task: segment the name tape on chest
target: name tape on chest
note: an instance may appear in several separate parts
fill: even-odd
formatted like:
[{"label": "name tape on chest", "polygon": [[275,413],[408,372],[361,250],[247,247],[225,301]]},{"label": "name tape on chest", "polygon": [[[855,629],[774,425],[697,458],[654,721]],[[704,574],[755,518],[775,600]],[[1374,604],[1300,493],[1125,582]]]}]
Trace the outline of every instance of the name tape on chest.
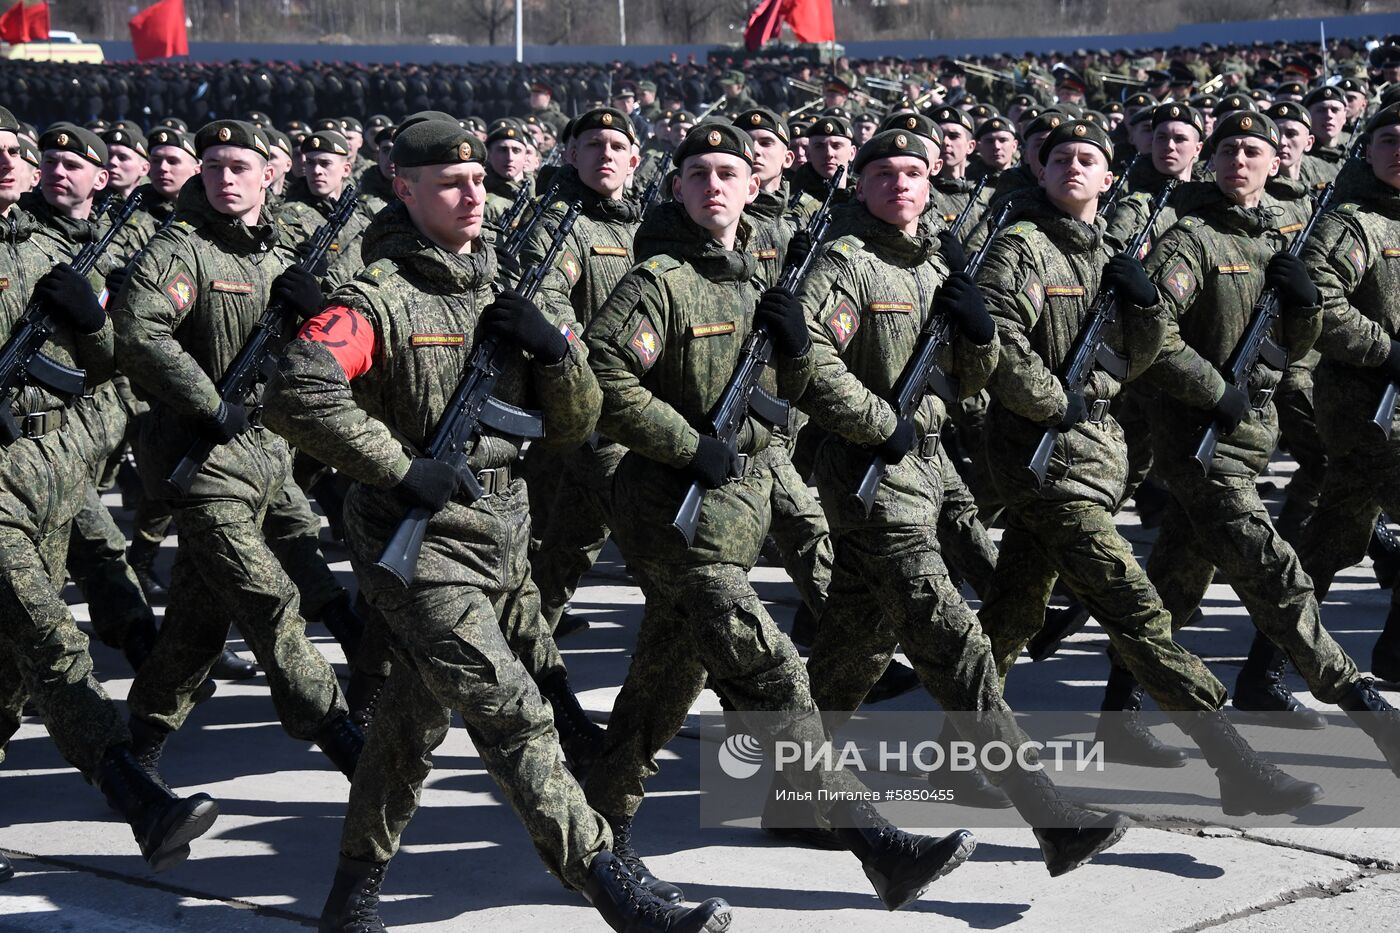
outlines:
[{"label": "name tape on chest", "polygon": [[[1382,254],[1383,258],[1392,259],[1400,258],[1400,248],[1391,247],[1393,248],[1382,248]],[[8,279],[5,279],[0,287],[8,287]]]},{"label": "name tape on chest", "polygon": [[709,337],[734,333],[738,327],[734,321],[691,326],[690,335],[695,338]]},{"label": "name tape on chest", "polygon": [[414,348],[440,346],[462,346],[465,342],[465,335],[461,333],[413,333],[410,338],[410,346]]},{"label": "name tape on chest", "polygon": [[1236,275],[1249,274],[1252,270],[1251,264],[1246,263],[1228,263],[1218,264],[1216,268],[1217,273],[1223,275]]},{"label": "name tape on chest", "polygon": [[254,289],[253,283],[247,282],[239,282],[215,279],[211,283],[211,290],[218,292],[245,295],[252,294]]},{"label": "name tape on chest", "polygon": [[629,250],[625,247],[621,246],[595,245],[590,249],[593,255],[624,257],[629,256]]},{"label": "name tape on chest", "polygon": [[1046,284],[1044,287],[1044,293],[1047,298],[1054,297],[1083,297],[1086,293],[1086,288],[1082,285],[1066,285]]},{"label": "name tape on chest", "polygon": [[865,307],[868,312],[877,314],[886,313],[910,314],[914,309],[913,302],[885,300],[871,302]]},{"label": "name tape on chest", "polygon": [[778,252],[776,248],[763,248],[755,251],[754,255],[758,260],[763,261],[772,260],[778,258]]}]

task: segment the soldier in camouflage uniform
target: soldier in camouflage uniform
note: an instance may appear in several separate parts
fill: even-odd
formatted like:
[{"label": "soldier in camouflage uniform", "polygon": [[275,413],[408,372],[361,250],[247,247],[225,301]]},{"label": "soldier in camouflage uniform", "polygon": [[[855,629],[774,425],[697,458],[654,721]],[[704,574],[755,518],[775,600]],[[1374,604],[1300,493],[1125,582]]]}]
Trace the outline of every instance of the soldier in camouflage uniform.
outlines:
[{"label": "soldier in camouflage uniform", "polygon": [[[539,613],[527,559],[529,527],[526,484],[512,473],[520,441],[490,432],[478,438],[469,460],[488,494],[472,502],[456,494],[461,479],[450,465],[419,455],[461,377],[479,333],[522,351],[509,354],[494,391],[502,401],[542,409],[548,443],[566,446],[587,436],[598,410],[598,389],[571,315],[553,319],[513,290],[497,293],[497,259],[481,232],[486,199],[483,145],[454,122],[426,121],[401,132],[394,145],[398,202],[380,215],[365,234],[366,270],[332,296],[329,307],[307,323],[282,359],[280,380],[269,397],[268,419],[310,453],[355,479],[346,507],[346,540],[364,593],[391,631],[396,657],[362,761],[352,784],[336,877],[321,918],[323,930],[383,929],[376,907],[384,871],[416,806],[432,752],[446,735],[453,710],[464,716],[482,760],[521,818],[546,866],[570,888],[583,891],[616,930],[725,930],[728,905],[712,900],[691,911],[664,903],[646,889],[629,862],[614,856],[608,828],[565,768],[548,708],[502,632],[502,619],[516,607]],[[408,585],[374,564],[408,508],[418,506],[433,512],[414,578]]]},{"label": "soldier in camouflage uniform", "polygon": [[[281,203],[277,216],[278,223],[284,230],[284,239],[293,244],[305,243],[332,213],[346,186],[353,181],[347,140],[338,132],[323,130],[304,137],[299,146],[304,167],[305,189],[299,196],[285,200]],[[358,270],[358,237],[368,224],[372,214],[364,208],[357,210],[335,238],[328,258],[333,262],[345,263],[347,270]]]},{"label": "soldier in camouflage uniform", "polygon": [[[819,119],[806,134],[804,145],[808,160],[792,174],[789,209],[794,227],[803,226],[823,203],[829,181],[841,166],[848,166],[855,154],[850,126],[845,119],[835,116],[826,116]],[[848,200],[852,180],[848,169],[845,185],[834,203],[843,203]]]},{"label": "soldier in camouflage uniform", "polygon": [[487,223],[495,227],[514,202],[522,185],[533,191],[533,185],[526,169],[527,162],[532,144],[529,134],[517,120],[503,119],[493,123],[486,142],[488,157],[487,185],[488,199],[486,213]]},{"label": "soldier in camouflage uniform", "polygon": [[[202,162],[200,182],[186,185],[179,198],[180,221],[157,234],[133,270],[114,307],[119,365],[153,402],[136,447],[146,494],[167,500],[174,510],[181,537],[161,639],[132,686],[128,700],[139,751],[155,758],[170,731],[180,728],[191,710],[192,694],[221,654],[229,623],[235,621],[267,676],[279,717],[290,736],[315,741],[342,772],[351,773],[364,738],[349,719],[332,668],[306,638],[297,590],[264,540],[263,520],[291,479],[291,452],[285,441],[261,425],[257,397],[244,404],[221,401],[215,387],[273,296],[293,313],[308,314],[321,300],[315,279],[288,266],[293,260],[264,204],[263,192],[270,175],[265,137],[248,123],[221,120],[204,127],[195,139]],[[164,480],[198,437],[216,444],[187,493],[171,495]]]},{"label": "soldier in camouflage uniform", "polygon": [[[97,420],[77,412],[93,403],[82,396],[68,404],[36,384],[20,386],[5,415],[18,430],[0,455],[0,613],[6,621],[0,629],[0,761],[30,696],[42,707],[44,724],[63,757],[101,790],[111,804],[132,827],[144,857],[155,871],[177,866],[189,855],[189,842],[210,829],[218,808],[206,794],[179,799],[132,755],[130,735],[116,706],[93,677],[87,640],[60,597],[70,522],[86,501],[83,493],[103,452],[104,439],[92,432]],[[38,226],[16,203],[20,196],[18,125],[10,111],[0,108],[0,224],[7,249],[0,264],[8,287],[0,292],[0,332],[9,337],[32,299],[46,312],[54,332],[41,351],[56,363],[84,371],[88,387],[100,385],[113,375],[112,328],[88,282],[63,262],[69,257],[52,238],[35,236]],[[0,860],[0,879],[9,873],[9,860]]]},{"label": "soldier in camouflage uniform", "polygon": [[1344,91],[1334,85],[1325,85],[1309,92],[1301,102],[1309,112],[1314,142],[1307,152],[1315,161],[1306,165],[1303,180],[1311,184],[1316,184],[1335,179],[1346,158],[1346,140],[1344,136],[1346,119],[1346,96]]},{"label": "soldier in camouflage uniform", "polygon": [[[744,463],[771,443],[770,431],[750,417],[736,449],[698,429],[729,378],[742,344],[753,326],[765,327],[773,340],[775,367],[761,376],[770,392],[780,384],[799,395],[809,364],[810,342],[797,298],[779,288],[765,290],[749,246],[755,230],[742,209],[758,193],[750,136],[733,126],[715,123],[697,126],[675,152],[674,201],[657,206],[637,232],[638,265],[619,284],[587,330],[590,358],[604,395],[599,428],[629,447],[614,479],[615,539],[639,575],[647,605],[633,659],[609,723],[607,751],[591,771],[586,785],[590,802],[614,824],[628,828],[644,796],[643,780],[656,772],[655,755],[677,731],[707,679],[738,709],[778,714],[783,737],[820,744],[825,735],[793,642],[777,629],[747,580],[769,523],[772,474]],[[970,833],[957,832],[941,840],[907,835],[893,828],[869,805],[818,799],[817,788],[857,790],[861,785],[847,772],[810,771],[793,778],[837,828],[836,843],[858,855],[887,908],[896,909],[915,899],[933,880],[963,862],[974,846]],[[706,490],[694,540],[689,548],[670,523],[692,481]]]}]

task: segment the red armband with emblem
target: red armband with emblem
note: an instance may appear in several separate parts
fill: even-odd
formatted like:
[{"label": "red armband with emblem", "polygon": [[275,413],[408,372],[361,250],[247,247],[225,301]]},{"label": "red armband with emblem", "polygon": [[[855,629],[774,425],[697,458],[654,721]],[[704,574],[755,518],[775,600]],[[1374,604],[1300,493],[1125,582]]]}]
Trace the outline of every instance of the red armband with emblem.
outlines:
[{"label": "red armband with emblem", "polygon": [[358,312],[345,306],[333,305],[307,321],[298,333],[298,338],[322,345],[332,354],[340,365],[348,380],[353,380],[371,368],[375,344],[375,333],[367,320]]}]

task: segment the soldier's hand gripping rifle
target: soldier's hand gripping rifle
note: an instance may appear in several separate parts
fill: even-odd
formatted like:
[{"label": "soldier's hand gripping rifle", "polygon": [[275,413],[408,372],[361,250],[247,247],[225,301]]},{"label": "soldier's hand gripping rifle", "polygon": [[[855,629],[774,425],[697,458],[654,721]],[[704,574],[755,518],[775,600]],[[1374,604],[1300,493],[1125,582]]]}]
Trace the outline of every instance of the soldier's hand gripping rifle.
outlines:
[{"label": "soldier's hand gripping rifle", "polygon": [[[1261,357],[1271,367],[1282,370],[1287,366],[1287,353],[1273,341],[1270,334],[1281,313],[1281,305],[1277,289],[1266,286],[1256,303],[1247,329],[1231,354],[1225,375],[1230,384],[1247,393],[1249,389],[1249,376]],[[1298,233],[1288,247],[1288,254],[1297,258],[1312,234],[1318,221],[1327,209],[1335,190],[1335,183],[1328,183],[1317,198],[1313,212],[1304,228]],[[1213,419],[1204,433],[1193,458],[1205,475],[1210,473],[1221,432],[1218,423]]]},{"label": "soldier's hand gripping rifle", "polygon": [[[1111,350],[1105,343],[1108,328],[1117,318],[1117,297],[1112,286],[1101,287],[1090,310],[1063,376],[1066,394],[1082,394],[1096,368],[1101,368],[1119,381],[1128,377],[1127,361]],[[1121,255],[1138,258],[1178,182],[1172,179],[1154,198],[1147,222],[1126,245]],[[1057,426],[1046,430],[1033,455],[1028,466],[1037,487],[1043,485],[1056,441],[1062,432]]]},{"label": "soldier's hand gripping rifle", "polygon": [[[492,396],[501,372],[516,350],[489,334],[478,341],[472,357],[433,433],[423,455],[451,466],[457,473],[469,504],[485,495],[481,485],[468,468],[468,458],[483,427],[522,439],[537,439],[545,436],[542,415],[507,404]],[[385,546],[376,565],[394,575],[405,587],[414,580],[421,548],[433,513],[421,506],[410,508]],[[551,269],[580,212],[581,202],[571,203],[541,261],[524,272],[515,288],[524,298],[533,300],[547,273]]]},{"label": "soldier's hand gripping rifle", "polygon": [[[952,323],[946,314],[931,314],[928,321],[894,388],[893,404],[899,419],[913,418],[930,390],[950,405],[958,400],[959,391],[955,381],[942,371],[936,360],[937,353],[952,338]],[[888,463],[877,453],[872,458],[854,494],[868,517],[873,509],[878,488],[888,469]],[[980,248],[968,261],[964,271],[974,279],[984,262],[995,237],[1007,220],[1014,202],[1008,201],[998,212],[986,239]]]},{"label": "soldier's hand gripping rifle", "polygon": [[[14,443],[23,432],[11,411],[13,399],[27,381],[39,386],[67,402],[81,394],[85,388],[86,372],[59,363],[40,351],[54,332],[54,323],[40,301],[31,299],[8,339],[0,350],[0,438],[5,444]],[[85,244],[69,263],[73,271],[84,277],[90,274],[113,241],[144,201],[146,192],[137,192],[127,199],[115,216],[111,225],[100,237]]]},{"label": "soldier's hand gripping rifle", "polygon": [[[758,385],[763,372],[771,359],[773,343],[765,328],[756,326],[750,332],[741,348],[734,370],[708,416],[709,435],[737,450],[738,435],[750,411],[770,426],[787,428],[790,412],[789,403],[770,394]],[[826,196],[820,208],[811,216],[805,229],[811,248],[801,259],[784,267],[775,286],[795,295],[811,267],[819,245],[829,227],[832,205],[845,176],[845,166],[840,166],[828,183]],[[672,524],[689,547],[693,543],[706,491],[698,482],[691,482]]]},{"label": "soldier's hand gripping rifle", "polygon": [[[274,298],[256,323],[232,362],[215,385],[221,403],[243,405],[260,382],[271,375],[276,366],[276,355],[284,345],[284,327],[289,323],[290,311],[281,300]],[[302,245],[296,267],[314,276],[340,233],[358,208],[358,183],[345,188],[328,217]],[[217,445],[214,441],[200,438],[194,441],[165,481],[166,492],[181,496],[187,494],[200,470]]]}]

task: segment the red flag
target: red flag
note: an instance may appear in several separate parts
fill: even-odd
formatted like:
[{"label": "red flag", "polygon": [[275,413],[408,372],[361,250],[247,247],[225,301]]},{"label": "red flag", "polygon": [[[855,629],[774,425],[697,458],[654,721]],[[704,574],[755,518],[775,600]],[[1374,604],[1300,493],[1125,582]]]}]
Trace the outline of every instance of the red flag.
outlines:
[{"label": "red flag", "polygon": [[834,42],[836,38],[831,0],[788,0],[786,18],[795,35],[800,42],[813,43]]},{"label": "red flag", "polygon": [[25,15],[23,0],[19,0],[1,16],[0,14],[0,39],[12,45],[29,41],[28,21]]},{"label": "red flag", "polygon": [[138,13],[128,22],[135,53],[139,61],[189,54],[188,42],[185,21],[185,10],[183,0],[161,0]]},{"label": "red flag", "polygon": [[784,16],[784,8],[790,0],[762,0],[749,19],[745,32],[745,42],[748,52],[756,52],[763,45],[778,35],[781,29]]},{"label": "red flag", "polygon": [[49,7],[47,3],[32,4],[25,7],[23,13],[24,22],[30,41],[45,40],[50,40],[50,26]]}]

